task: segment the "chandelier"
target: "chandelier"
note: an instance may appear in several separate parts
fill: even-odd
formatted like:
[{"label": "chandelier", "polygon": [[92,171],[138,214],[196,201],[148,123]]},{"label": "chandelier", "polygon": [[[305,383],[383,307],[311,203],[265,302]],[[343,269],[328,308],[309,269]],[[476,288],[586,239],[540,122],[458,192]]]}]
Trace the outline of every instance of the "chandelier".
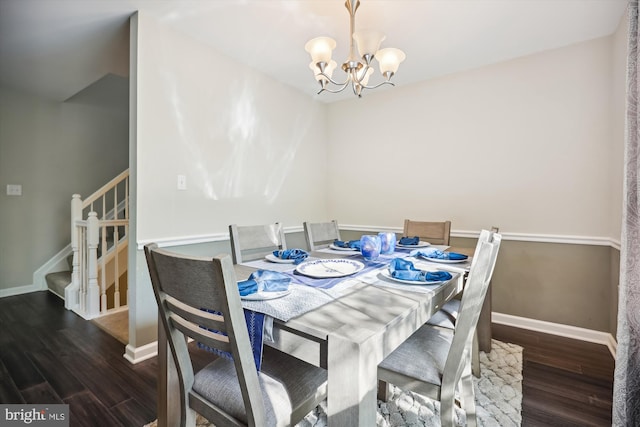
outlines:
[{"label": "chandelier", "polygon": [[[345,4],[350,16],[350,41],[349,56],[342,65],[342,69],[346,74],[346,79],[342,82],[337,82],[332,79],[332,75],[337,66],[336,62],[331,59],[332,52],[336,45],[336,41],[329,37],[317,37],[305,43],[305,50],[310,54],[312,61],[309,65],[321,87],[319,94],[325,91],[332,93],[340,92],[351,86],[355,95],[361,98],[363,89],[374,89],[386,84],[395,86],[391,79],[398,69],[399,65],[406,57],[403,51],[393,48],[380,49],[380,45],[385,38],[383,33],[373,30],[367,30],[355,31],[355,14],[360,4],[359,0],[346,0]],[[373,86],[368,86],[369,78],[374,71],[372,64],[373,59],[377,60],[380,72],[385,80]],[[360,58],[356,56],[355,49],[356,42]]]}]

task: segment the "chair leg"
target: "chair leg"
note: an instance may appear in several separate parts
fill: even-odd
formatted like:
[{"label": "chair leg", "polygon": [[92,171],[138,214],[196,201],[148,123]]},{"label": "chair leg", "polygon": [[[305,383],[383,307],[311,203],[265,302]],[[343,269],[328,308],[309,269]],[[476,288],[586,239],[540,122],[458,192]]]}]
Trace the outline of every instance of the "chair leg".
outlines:
[{"label": "chair leg", "polygon": [[441,389],[440,404],[440,418],[442,427],[455,427],[455,421],[455,388],[444,387]]},{"label": "chair leg", "polygon": [[185,421],[185,427],[195,427],[196,425],[196,420],[197,416],[196,411],[192,409],[189,407],[186,408]]},{"label": "chair leg", "polygon": [[390,393],[390,388],[389,384],[385,381],[379,380],[378,383],[377,399],[386,402],[388,401]]},{"label": "chair leg", "polygon": [[466,425],[470,427],[475,427],[477,424],[476,415],[475,396],[471,368],[468,364],[464,369],[460,383],[461,387],[460,394],[461,392],[462,407],[466,414]]},{"label": "chair leg", "polygon": [[477,328],[475,334],[474,332],[472,347],[472,353],[471,357],[472,361],[472,372],[475,377],[480,378],[481,376],[481,370],[479,356],[479,344],[477,332]]}]

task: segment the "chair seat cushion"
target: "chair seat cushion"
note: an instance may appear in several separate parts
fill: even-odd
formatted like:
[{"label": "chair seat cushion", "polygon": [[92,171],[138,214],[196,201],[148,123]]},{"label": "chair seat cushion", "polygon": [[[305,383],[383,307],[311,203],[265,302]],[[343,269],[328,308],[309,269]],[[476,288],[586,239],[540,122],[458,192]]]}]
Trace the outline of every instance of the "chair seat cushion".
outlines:
[{"label": "chair seat cushion", "polygon": [[[262,370],[258,372],[260,385],[265,407],[267,426],[285,426],[290,425],[292,412],[297,408],[306,403],[315,401],[315,397],[319,395],[326,395],[326,371],[266,346],[263,357]],[[247,417],[233,361],[223,358],[219,358],[208,365],[196,374],[192,390],[244,423],[247,423]]]},{"label": "chair seat cushion", "polygon": [[397,378],[389,378],[386,373],[394,373],[391,375],[405,377],[407,382],[414,379],[422,382],[440,386],[442,381],[442,375],[453,337],[451,332],[432,327],[425,324],[397,348],[379,365],[378,374],[379,379],[393,383],[402,388],[404,384],[400,383]]},{"label": "chair seat cushion", "polygon": [[453,330],[455,327],[455,323],[459,316],[460,308],[461,301],[457,299],[453,299],[445,303],[442,308],[431,317],[426,323],[429,325],[436,326]]}]

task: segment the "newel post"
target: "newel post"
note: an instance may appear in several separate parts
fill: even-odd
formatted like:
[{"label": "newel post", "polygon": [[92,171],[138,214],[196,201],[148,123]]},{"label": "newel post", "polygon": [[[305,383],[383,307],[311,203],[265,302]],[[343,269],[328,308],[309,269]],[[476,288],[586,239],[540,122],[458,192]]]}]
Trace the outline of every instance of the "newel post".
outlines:
[{"label": "newel post", "polygon": [[80,277],[79,237],[78,228],[76,222],[77,221],[82,219],[82,202],[80,194],[73,194],[71,202],[71,245],[73,254],[72,265],[71,285],[65,288],[65,308],[69,310],[77,307],[79,303]]},{"label": "newel post", "polygon": [[87,297],[87,314],[89,318],[98,316],[100,308],[100,290],[98,286],[97,273],[97,251],[99,240],[99,223],[96,212],[90,212],[87,221],[87,236],[88,258],[88,274]]}]

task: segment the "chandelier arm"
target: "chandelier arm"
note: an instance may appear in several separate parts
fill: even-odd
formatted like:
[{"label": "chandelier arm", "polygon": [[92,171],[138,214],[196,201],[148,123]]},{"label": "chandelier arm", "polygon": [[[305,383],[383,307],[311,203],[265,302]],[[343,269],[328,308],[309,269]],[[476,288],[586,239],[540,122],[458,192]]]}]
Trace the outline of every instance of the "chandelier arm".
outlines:
[{"label": "chandelier arm", "polygon": [[372,68],[368,63],[364,65],[366,66],[363,68],[365,69],[357,70],[361,72],[361,76],[362,77],[358,78],[357,73],[357,71],[353,72],[353,77],[355,81],[359,84],[364,87],[367,87],[361,83],[364,79],[366,76],[368,70]]},{"label": "chandelier arm", "polygon": [[338,93],[344,91],[348,85],[349,82],[348,81],[342,85],[341,86],[339,89],[329,89],[325,87],[321,88],[321,90],[316,94],[319,94],[325,91],[329,92],[330,93]]},{"label": "chandelier arm", "polygon": [[365,89],[375,89],[381,86],[388,84],[395,87],[395,83],[391,81],[387,80],[386,80],[374,86],[368,86],[362,85],[362,88]]},{"label": "chandelier arm", "polygon": [[351,85],[351,89],[353,89],[353,94],[359,98],[362,98],[362,85],[352,82]]},{"label": "chandelier arm", "polygon": [[347,78],[344,82],[340,83],[333,80],[333,79],[323,72],[319,72],[321,73],[317,73],[316,76],[319,75],[323,76],[325,78],[331,83],[337,86],[342,86],[348,84],[348,83],[350,80],[347,76]]}]

